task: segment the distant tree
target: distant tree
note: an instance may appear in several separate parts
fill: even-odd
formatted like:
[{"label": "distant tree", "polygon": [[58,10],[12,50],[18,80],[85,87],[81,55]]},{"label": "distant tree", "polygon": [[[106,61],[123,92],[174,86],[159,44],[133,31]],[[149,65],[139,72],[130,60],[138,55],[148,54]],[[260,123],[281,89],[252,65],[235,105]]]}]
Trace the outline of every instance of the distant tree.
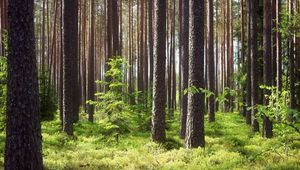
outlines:
[{"label": "distant tree", "polygon": [[112,36],[113,52],[113,56],[115,56],[120,55],[119,40],[120,40],[119,33],[119,19],[118,2],[120,0],[108,0],[111,1],[111,8],[112,12],[111,14],[112,24],[112,30],[113,38]]},{"label": "distant tree", "polygon": [[[182,87],[181,91],[184,92],[184,90],[188,88],[188,84],[189,64],[189,0],[182,0],[182,17],[183,15],[182,22],[182,59],[181,63],[182,77]],[[185,138],[186,128],[187,110],[188,96],[184,94],[182,94],[181,107],[181,130],[180,134],[181,138]]]},{"label": "distant tree", "polygon": [[38,108],[39,99],[38,94],[38,73],[36,64],[35,49],[34,26],[34,0],[27,0],[23,1],[19,0],[10,0],[8,8],[9,21],[8,44],[8,66],[7,89],[7,108],[6,113],[7,117],[6,128],[6,139],[4,165],[6,170],[20,169],[33,170],[42,170],[43,168],[42,156],[41,133],[40,118]]},{"label": "distant tree", "polygon": [[[92,101],[96,98],[94,97],[95,89],[95,69],[94,71],[95,63],[95,36],[94,32],[95,28],[95,0],[92,0],[90,4],[90,17],[91,15],[90,23],[90,44],[89,49],[88,68],[88,90],[87,99]],[[93,122],[94,106],[92,105],[88,105],[88,120],[91,122]]]},{"label": "distant tree", "polygon": [[[277,88],[280,92],[282,88],[282,45],[281,41],[282,37],[280,32],[278,30],[277,32],[277,40],[276,44],[277,48],[277,52],[276,56],[277,62]],[[277,28],[280,29],[281,17],[281,6],[282,0],[277,0],[276,3],[276,12]]]},{"label": "distant tree", "polygon": [[[296,109],[296,105],[295,90],[296,89],[295,84],[295,49],[294,34],[294,30],[292,33],[293,35],[289,38],[288,43],[289,41],[289,66],[290,90],[290,106],[292,109]],[[290,0],[289,3],[289,7],[290,15],[293,16],[295,12],[294,13],[295,7],[294,7],[295,5],[294,0]]]},{"label": "distant tree", "polygon": [[[215,69],[214,50],[214,15],[213,0],[208,0],[208,22],[207,26],[208,36],[208,89],[212,92],[214,93],[215,91]],[[208,108],[209,122],[214,122],[215,120],[215,97],[216,96],[212,95],[208,98]]]},{"label": "distant tree", "polygon": [[153,82],[153,0],[148,0],[148,46],[149,50],[148,48],[149,54],[149,71],[150,75],[149,73],[150,79],[150,87],[152,86]]},{"label": "distant tree", "polygon": [[153,80],[153,99],[152,122],[152,137],[153,141],[159,142],[163,142],[166,138],[165,129],[165,109],[166,101],[165,82],[166,48],[166,43],[165,39],[166,31],[166,0],[154,0],[154,7],[155,11],[154,16],[154,57]]},{"label": "distant tree", "polygon": [[8,0],[2,0],[0,3],[0,56],[4,56],[4,48],[3,37],[4,39],[3,34],[4,30],[7,30],[8,29],[7,12]]},{"label": "distant tree", "polygon": [[[204,76],[203,72],[204,68],[204,22],[204,0],[189,0],[189,19],[190,27],[189,34],[189,47],[190,45],[189,54],[189,87],[204,88]],[[204,106],[205,108],[204,99],[204,93],[195,93],[189,92],[188,97],[188,104],[187,125],[185,143],[187,148],[205,147],[204,132]]]},{"label": "distant tree", "polygon": [[258,103],[259,98],[258,93],[259,88],[258,83],[258,47],[257,42],[258,38],[257,33],[257,18],[258,0],[253,0],[249,2],[250,9],[249,11],[250,29],[250,33],[249,42],[250,40],[249,48],[250,52],[249,53],[250,57],[250,61],[248,61],[248,66],[250,63],[251,67],[251,105],[249,106],[252,106],[251,113],[251,119],[252,131],[257,132],[259,129],[259,125],[256,116],[257,110],[255,107]]}]

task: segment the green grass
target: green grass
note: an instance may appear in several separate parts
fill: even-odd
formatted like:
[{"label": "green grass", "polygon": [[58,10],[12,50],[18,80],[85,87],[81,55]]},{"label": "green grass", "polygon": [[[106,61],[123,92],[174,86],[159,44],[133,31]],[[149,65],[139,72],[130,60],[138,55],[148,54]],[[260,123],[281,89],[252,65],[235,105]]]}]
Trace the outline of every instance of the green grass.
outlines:
[{"label": "green grass", "polygon": [[[169,124],[167,133],[168,139],[167,143],[162,146],[155,143],[151,142],[149,132],[137,132],[121,136],[118,143],[112,138],[107,138],[102,135],[103,127],[98,123],[89,123],[85,121],[75,125],[75,137],[71,138],[60,132],[60,121],[43,122],[42,126],[43,144],[43,156],[45,169],[54,170],[67,169],[72,170],[83,169],[81,170],[104,169],[180,169],[178,170],[187,169],[222,169],[226,170],[231,169],[249,169],[253,170],[258,169],[300,169],[300,142],[296,141],[292,143],[287,156],[280,137],[276,137],[272,139],[264,139],[258,134],[251,134],[249,126],[245,125],[243,118],[236,113],[218,113],[216,117],[217,122],[210,124],[206,123],[206,148],[189,150],[184,148],[183,141],[178,137],[179,129],[177,121],[174,121]],[[5,137],[4,132],[0,132],[0,170],[3,166],[4,145]],[[291,134],[296,136],[297,134]]]}]

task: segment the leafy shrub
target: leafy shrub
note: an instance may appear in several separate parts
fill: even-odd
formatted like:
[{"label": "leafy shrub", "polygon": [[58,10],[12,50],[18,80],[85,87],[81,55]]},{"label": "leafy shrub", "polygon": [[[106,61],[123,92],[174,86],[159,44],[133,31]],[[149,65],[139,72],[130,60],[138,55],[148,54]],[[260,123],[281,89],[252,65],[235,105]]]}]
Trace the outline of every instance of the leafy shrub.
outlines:
[{"label": "leafy shrub", "polygon": [[106,81],[96,81],[96,83],[103,85],[107,87],[107,92],[99,92],[94,95],[98,98],[94,101],[88,101],[87,103],[96,107],[96,114],[98,114],[103,118],[100,122],[106,130],[106,135],[114,137],[118,142],[119,135],[121,134],[128,133],[130,128],[132,117],[134,113],[131,106],[124,100],[124,96],[129,96],[129,94],[122,89],[126,89],[127,85],[123,81],[124,75],[124,71],[122,71],[128,67],[126,60],[120,57],[116,57],[108,61],[109,70],[105,73],[105,77]]},{"label": "leafy shrub", "polygon": [[264,106],[265,105],[260,105],[254,106],[257,110],[258,111],[257,118],[260,119],[264,116],[267,116],[274,123],[276,128],[274,129],[280,137],[283,145],[285,146],[286,150],[286,154],[288,154],[288,147],[289,149],[291,143],[295,140],[300,140],[299,138],[295,138],[295,136],[290,134],[294,134],[292,133],[297,132],[300,134],[300,114],[297,110],[289,108],[290,98],[290,92],[286,90],[279,91],[276,87],[261,86],[262,89],[270,91],[270,94],[266,94],[265,97],[268,101],[268,105]]},{"label": "leafy shrub", "polygon": [[41,119],[49,121],[49,120],[53,120],[55,116],[55,114],[58,108],[57,103],[57,99],[55,89],[51,83],[50,85],[48,73],[46,72],[43,73],[42,72],[39,78],[40,85],[39,94],[40,109]]},{"label": "leafy shrub", "polygon": [[[7,90],[6,86],[7,72],[7,53],[5,53],[4,56],[0,56],[0,131],[3,130],[4,130],[5,124],[6,103],[6,94]],[[0,42],[4,44],[5,52],[7,49],[7,34],[5,31],[2,35],[0,34],[3,38],[3,42]]]}]

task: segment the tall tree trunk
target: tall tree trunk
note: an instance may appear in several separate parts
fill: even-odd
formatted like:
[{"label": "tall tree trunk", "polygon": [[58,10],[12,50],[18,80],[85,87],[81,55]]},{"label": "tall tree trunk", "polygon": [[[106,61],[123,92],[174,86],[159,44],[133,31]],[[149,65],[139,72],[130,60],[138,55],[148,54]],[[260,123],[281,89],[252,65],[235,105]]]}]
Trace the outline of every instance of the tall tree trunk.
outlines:
[{"label": "tall tree trunk", "polygon": [[[178,78],[179,82],[178,83],[179,99],[179,109],[181,112],[182,103],[182,99],[183,93],[181,89],[182,89],[182,66],[181,68],[182,62],[182,31],[182,24],[183,18],[182,13],[183,15],[182,10],[183,10],[182,5],[183,4],[182,1],[184,0],[179,0],[178,3],[179,3],[178,8],[179,31],[178,35],[179,37],[179,43],[178,41],[179,49],[178,48],[179,55],[179,60],[178,65],[179,63]],[[180,133],[180,138],[181,136],[181,131]]]},{"label": "tall tree trunk", "polygon": [[148,26],[147,17],[147,1],[145,0],[144,3],[144,23],[143,25],[144,29],[143,40],[144,38],[143,45],[143,59],[142,57],[143,63],[143,82],[144,100],[145,106],[147,106],[148,92],[148,59],[148,54],[147,39],[148,31],[147,24]]},{"label": "tall tree trunk", "polygon": [[112,23],[112,30],[113,38],[112,36],[113,42],[112,40],[113,48],[113,56],[117,56],[120,55],[119,42],[119,22],[118,17],[119,19],[118,14],[118,0],[108,0],[113,2],[110,3],[112,3],[111,7],[112,13],[111,12],[112,17],[111,15]]},{"label": "tall tree trunk", "polygon": [[166,90],[165,83],[165,75],[166,53],[166,43],[165,39],[166,31],[166,0],[154,0],[155,13],[154,14],[154,53],[153,86],[153,100],[152,123],[152,139],[157,142],[161,142],[165,141],[166,137],[165,130],[165,113],[166,95],[165,88]]},{"label": "tall tree trunk", "polygon": [[276,87],[276,78],[277,70],[276,59],[277,49],[276,42],[277,38],[276,34],[277,35],[276,31],[277,27],[276,18],[276,6],[277,8],[276,1],[278,0],[272,0],[272,24],[272,42],[272,53],[271,57],[272,63],[271,61],[272,71],[272,86]]},{"label": "tall tree trunk", "polygon": [[79,113],[75,113],[76,109],[74,108],[77,107],[74,98],[76,97],[75,90],[78,91],[77,86],[78,88],[78,79],[77,75],[78,65],[78,46],[77,48],[78,42],[78,0],[64,0],[63,8],[64,8],[63,14],[64,34],[63,32],[64,40],[64,44],[63,75],[63,131],[69,135],[73,135],[73,127],[74,115]]},{"label": "tall tree trunk", "polygon": [[[281,32],[277,31],[277,63],[277,90],[280,91],[281,91],[282,87],[282,47],[281,36],[282,38]],[[281,17],[281,10],[282,0],[277,0],[277,12],[276,10],[277,25],[278,29],[280,29]]]},{"label": "tall tree trunk", "polygon": [[[207,26],[208,34],[208,88],[211,92],[215,93],[215,71],[214,66],[215,68],[214,55],[214,17],[213,0],[208,0],[208,8],[209,6],[208,13],[208,22]],[[215,96],[213,95],[211,95],[208,100],[208,108],[209,122],[214,122],[215,120]]]},{"label": "tall tree trunk", "polygon": [[[264,44],[264,55],[263,59],[264,63],[264,72],[263,76],[264,80],[264,85],[268,86],[272,86],[272,72],[270,71],[272,68],[272,63],[271,59],[272,53],[272,8],[270,8],[272,5],[271,0],[264,0],[264,23],[263,38]],[[267,138],[271,138],[273,135],[272,130],[273,126],[271,121],[268,117],[264,115],[263,122],[263,136]],[[264,106],[268,105],[269,101],[265,96],[264,99]],[[264,91],[264,95],[270,95],[270,91],[265,89]]]},{"label": "tall tree trunk", "polygon": [[[290,76],[289,74],[290,82],[290,107],[293,109],[297,108],[296,107],[295,89],[295,52],[294,47],[295,49],[294,38],[294,32],[292,32],[292,36],[289,39],[289,70]],[[294,14],[294,0],[290,0],[290,11],[292,17]]]},{"label": "tall tree trunk", "polygon": [[[189,35],[190,39],[189,44],[190,48],[189,53],[189,87],[204,88],[204,75],[203,73],[204,65],[200,63],[204,63],[204,49],[203,51],[204,43],[204,0],[189,0],[189,10],[190,8],[189,15],[190,26]],[[205,143],[204,136],[204,95],[201,93],[196,93],[194,94],[190,92],[188,96],[188,108],[186,136],[185,142],[187,148],[191,148],[204,147]]]},{"label": "tall tree trunk", "polygon": [[144,79],[143,75],[144,67],[144,8],[145,0],[140,0],[139,3],[139,23],[138,28],[139,26],[138,46],[139,50],[138,57],[138,91],[142,93],[138,95],[138,101],[139,103],[143,103],[144,101],[144,97],[145,93],[144,88]]},{"label": "tall tree trunk", "polygon": [[[219,95],[219,32],[218,34],[219,30],[219,2],[220,1],[216,0],[216,27],[215,42],[216,40],[215,45],[216,43],[215,52],[215,94],[216,96]],[[218,109],[218,104],[219,104],[216,100],[215,106],[216,112]]]},{"label": "tall tree trunk", "polygon": [[59,108],[60,114],[61,126],[62,131],[63,129],[64,124],[63,107],[63,66],[64,54],[63,50],[64,51],[63,30],[63,1],[61,0],[60,3],[60,43],[60,71],[59,82],[60,86],[59,95]]},{"label": "tall tree trunk", "polygon": [[[251,46],[252,40],[251,42],[252,38],[251,32],[254,32],[250,30],[252,30],[251,23],[253,18],[255,18],[256,21],[256,16],[251,16],[253,12],[252,11],[251,4],[252,4],[249,0],[248,3],[248,23],[248,47],[247,64],[247,86],[246,84],[247,96],[246,100],[247,104],[247,107],[252,107],[251,102],[252,95],[251,90],[252,92],[251,85],[252,87],[251,72],[252,68],[251,67],[251,58],[252,44]],[[251,115],[252,109],[246,111],[246,123],[250,125],[251,125],[252,120],[251,119]],[[257,29],[256,27],[258,26],[254,25],[255,27],[255,29]],[[256,0],[255,2],[257,2]]]},{"label": "tall tree trunk", "polygon": [[180,134],[181,138],[185,138],[186,129],[187,111],[188,95],[184,93],[185,89],[189,88],[188,87],[189,69],[189,0],[182,0],[182,48],[182,59],[181,63],[182,77],[182,87],[181,91],[183,94],[182,93],[181,108],[181,132]]},{"label": "tall tree trunk", "polygon": [[86,106],[86,101],[87,97],[86,92],[87,94],[86,85],[86,7],[87,5],[86,0],[83,0],[82,24],[82,48],[81,63],[82,67],[81,67],[82,85],[82,98],[84,111],[86,112],[87,107]]},{"label": "tall tree trunk", "polygon": [[[88,94],[87,99],[90,100],[94,101],[95,85],[94,77],[95,57],[95,38],[94,34],[95,24],[95,0],[92,0],[90,4],[90,11],[91,15],[90,24],[90,45],[89,50],[88,69]],[[92,105],[88,105],[88,120],[91,122],[93,122],[94,106]]]},{"label": "tall tree trunk", "polygon": [[[258,97],[259,99],[258,92],[258,80],[257,78],[259,74],[258,73],[258,55],[257,36],[257,16],[258,2],[257,0],[253,0],[249,2],[250,8],[250,34],[250,38],[249,36],[250,42],[250,63],[248,60],[248,64],[251,64],[251,106],[254,107],[258,104]],[[252,121],[251,126],[252,124],[252,130],[253,132],[257,132],[259,130],[259,126],[256,113],[257,113],[257,109],[253,108],[251,110]]]},{"label": "tall tree trunk", "polygon": [[5,149],[4,166],[6,170],[14,169],[43,170],[41,135],[41,128],[39,116],[39,110],[38,105],[39,101],[38,94],[38,75],[36,63],[34,31],[34,0],[28,0],[22,1],[16,0],[10,0],[8,8],[9,19],[8,46],[8,66],[7,89],[7,108],[6,113],[7,117],[6,122],[6,142]]},{"label": "tall tree trunk", "polygon": [[[112,36],[113,32],[112,27],[112,0],[107,0],[107,28],[107,56],[106,58],[107,60],[113,56],[113,52],[112,41],[113,40]],[[108,68],[106,65],[106,70],[108,70]]]},{"label": "tall tree trunk", "polygon": [[[244,0],[241,0],[241,53],[242,71],[246,70],[245,69],[245,49],[246,51],[245,42],[245,23],[246,25],[245,18],[245,7]],[[246,94],[243,92],[247,89],[246,88],[244,84],[242,87],[242,101],[243,105],[242,110],[242,115],[245,116],[246,116],[247,109],[246,108]]]},{"label": "tall tree trunk", "polygon": [[[150,73],[150,86],[152,89],[153,81],[153,22],[152,24],[153,20],[153,0],[148,0],[148,43],[149,59],[150,63],[149,67]],[[152,92],[149,94],[152,95]],[[153,90],[151,89],[150,89],[151,91]]]}]

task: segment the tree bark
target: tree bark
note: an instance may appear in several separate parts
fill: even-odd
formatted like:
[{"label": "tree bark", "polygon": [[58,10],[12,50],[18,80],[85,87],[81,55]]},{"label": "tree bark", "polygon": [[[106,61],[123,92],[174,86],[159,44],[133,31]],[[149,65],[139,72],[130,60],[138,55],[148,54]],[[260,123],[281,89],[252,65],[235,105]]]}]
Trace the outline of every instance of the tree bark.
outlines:
[{"label": "tree bark", "polygon": [[153,141],[160,142],[164,142],[166,138],[165,129],[165,113],[166,95],[165,88],[166,90],[165,83],[165,75],[166,53],[166,43],[165,39],[166,31],[166,0],[154,0],[155,13],[154,14],[154,55],[153,90],[153,100],[152,123],[152,137]]},{"label": "tree bark", "polygon": [[183,93],[188,87],[189,70],[189,0],[182,0],[182,18],[183,16],[182,23],[182,59],[181,63],[182,77],[182,87],[181,91],[183,94],[182,93],[181,110],[181,132],[180,134],[181,138],[185,138],[186,129],[187,111],[188,95]]},{"label": "tree bark", "polygon": [[74,92],[76,90],[78,91],[77,87],[78,87],[78,76],[77,72],[78,68],[78,24],[78,0],[64,0],[64,6],[63,4],[64,11],[63,16],[64,34],[63,32],[64,40],[64,44],[63,75],[63,131],[69,135],[73,135],[73,127],[74,115],[79,113],[75,113],[75,108],[76,106],[74,98],[77,96]]},{"label": "tree bark", "polygon": [[[282,45],[281,38],[282,36],[280,32],[278,30],[277,33],[277,65],[277,90],[280,91],[281,91],[282,87]],[[281,17],[281,6],[282,0],[277,0],[277,12],[276,10],[277,25],[278,29],[280,29]]]},{"label": "tree bark", "polygon": [[[90,23],[91,21],[90,32],[90,45],[89,50],[88,69],[88,94],[87,99],[93,101],[94,101],[95,85],[94,75],[95,75],[94,71],[95,63],[95,35],[94,37],[95,31],[94,33],[95,25],[95,0],[92,0],[90,4],[90,8],[91,18]],[[93,122],[94,106],[92,105],[88,105],[88,120],[91,122]]]},{"label": "tree bark", "polygon": [[22,1],[18,0],[10,0],[8,8],[9,19],[8,46],[8,66],[7,89],[7,108],[6,113],[7,117],[6,122],[6,139],[4,165],[6,170],[16,169],[43,170],[41,135],[41,130],[39,110],[38,106],[39,101],[38,92],[38,75],[36,63],[34,29],[34,0],[28,0]]},{"label": "tree bark", "polygon": [[[213,0],[208,0],[208,8],[209,6],[208,13],[208,25],[207,23],[208,29],[207,27],[208,33],[208,88],[211,92],[215,93],[215,70],[214,65],[215,67],[214,54],[214,17]],[[208,108],[209,122],[214,122],[215,120],[215,97],[216,96],[212,95],[208,98]]]},{"label": "tree bark", "polygon": [[[204,17],[204,0],[189,0],[189,21],[190,26],[189,35],[189,47],[190,45],[189,54],[189,87],[204,88],[204,76],[203,72],[204,68],[203,62],[204,64]],[[190,92],[188,96],[188,108],[186,136],[185,142],[187,148],[192,148],[203,147],[205,146],[204,133],[204,106],[205,108],[204,99],[204,95],[201,93],[196,93],[194,94]]]},{"label": "tree bark", "polygon": [[[263,59],[264,63],[264,75],[263,77],[264,81],[264,85],[268,86],[272,86],[272,61],[271,59],[272,53],[272,5],[271,0],[264,0],[264,19],[263,23],[264,27],[263,34],[263,38],[264,46],[263,44],[264,50],[264,55]],[[273,131],[272,133],[273,126],[271,120],[267,117],[269,116],[264,115],[263,120],[263,136],[267,138],[271,138],[273,135]],[[265,96],[264,99],[264,106],[268,105],[269,101]],[[264,91],[264,95],[270,95],[271,93],[270,91],[265,89]]]},{"label": "tree bark", "polygon": [[258,2],[257,0],[253,0],[249,2],[250,8],[250,39],[250,62],[248,60],[248,64],[251,64],[251,107],[254,107],[251,109],[252,131],[256,133],[259,129],[259,125],[257,121],[256,112],[257,114],[257,109],[254,108],[258,104],[258,88],[259,90],[258,84],[258,80],[257,78],[259,74],[258,73],[258,58],[257,33],[257,16]]}]

